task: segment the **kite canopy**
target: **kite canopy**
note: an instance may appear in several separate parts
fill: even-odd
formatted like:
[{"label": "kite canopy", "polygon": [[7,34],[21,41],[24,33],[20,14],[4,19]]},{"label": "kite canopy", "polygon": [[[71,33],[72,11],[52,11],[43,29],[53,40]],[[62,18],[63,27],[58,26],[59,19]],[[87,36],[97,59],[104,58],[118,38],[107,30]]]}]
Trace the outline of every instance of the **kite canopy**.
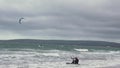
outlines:
[{"label": "kite canopy", "polygon": [[22,23],[22,19],[25,19],[23,17],[19,19],[19,24],[22,24],[21,21]]}]

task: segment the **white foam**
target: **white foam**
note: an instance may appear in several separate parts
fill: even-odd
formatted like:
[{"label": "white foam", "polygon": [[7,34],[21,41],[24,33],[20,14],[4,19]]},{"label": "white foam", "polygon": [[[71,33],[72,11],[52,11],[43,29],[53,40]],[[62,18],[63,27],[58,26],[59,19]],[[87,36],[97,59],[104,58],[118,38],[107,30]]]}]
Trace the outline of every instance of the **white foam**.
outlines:
[{"label": "white foam", "polygon": [[110,51],[111,54],[119,54],[120,52],[120,51]]},{"label": "white foam", "polygon": [[89,52],[84,52],[84,54],[95,54],[98,55],[96,54],[101,55],[109,55],[116,54],[120,54],[120,51],[101,51],[97,50],[99,51],[95,50],[96,51],[92,52],[87,51]]},{"label": "white foam", "polygon": [[59,54],[57,53],[42,53],[42,55],[47,56],[59,56]]},{"label": "white foam", "polygon": [[73,50],[84,52],[88,51],[88,49],[75,49]]}]

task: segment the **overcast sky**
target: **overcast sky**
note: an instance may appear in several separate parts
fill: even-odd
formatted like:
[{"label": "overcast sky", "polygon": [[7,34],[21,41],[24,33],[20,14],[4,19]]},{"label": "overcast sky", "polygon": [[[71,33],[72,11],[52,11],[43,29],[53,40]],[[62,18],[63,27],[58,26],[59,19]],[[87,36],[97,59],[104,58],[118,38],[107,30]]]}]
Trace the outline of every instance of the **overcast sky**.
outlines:
[{"label": "overcast sky", "polygon": [[[120,42],[120,0],[0,0],[0,37],[1,41],[3,39],[49,39],[68,40],[92,40],[109,41]],[[22,17],[26,18],[22,20],[22,24],[19,24],[18,20]]]}]

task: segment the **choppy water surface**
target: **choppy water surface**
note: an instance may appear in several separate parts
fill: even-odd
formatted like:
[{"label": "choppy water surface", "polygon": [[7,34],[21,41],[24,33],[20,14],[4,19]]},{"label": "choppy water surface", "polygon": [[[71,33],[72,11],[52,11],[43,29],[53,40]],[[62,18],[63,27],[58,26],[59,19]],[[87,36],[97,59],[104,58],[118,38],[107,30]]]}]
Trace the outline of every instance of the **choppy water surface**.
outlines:
[{"label": "choppy water surface", "polygon": [[[120,66],[120,51],[113,51],[97,50],[89,51],[89,49],[75,49],[72,51],[56,50],[55,49],[51,50],[32,49],[17,49],[19,48],[15,49],[16,48],[10,49],[9,48],[7,49],[4,48],[0,50],[0,68],[119,68]],[[80,60],[79,65],[70,64],[66,64],[66,62],[69,62],[73,61],[69,58],[77,56]]]}]

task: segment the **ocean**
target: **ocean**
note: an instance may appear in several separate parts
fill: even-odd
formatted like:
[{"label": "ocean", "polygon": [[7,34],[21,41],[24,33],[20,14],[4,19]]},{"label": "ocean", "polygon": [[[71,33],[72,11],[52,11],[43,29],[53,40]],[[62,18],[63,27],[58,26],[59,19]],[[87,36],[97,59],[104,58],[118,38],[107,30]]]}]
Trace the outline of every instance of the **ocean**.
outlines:
[{"label": "ocean", "polygon": [[[26,40],[11,40],[7,41],[0,41],[0,68],[120,68],[120,48],[118,47],[108,46],[111,44],[104,46],[101,45],[103,44],[99,44],[95,43],[93,47],[92,45],[93,43],[89,45],[83,45],[81,42],[81,45],[76,42],[74,43],[70,41],[68,42],[60,43],[62,41],[55,41],[54,39],[54,42],[44,41],[40,42],[42,41]],[[71,56],[72,57],[78,57],[79,59],[79,64],[65,64],[68,62],[72,62]],[[97,46],[98,45],[100,46]]]}]

